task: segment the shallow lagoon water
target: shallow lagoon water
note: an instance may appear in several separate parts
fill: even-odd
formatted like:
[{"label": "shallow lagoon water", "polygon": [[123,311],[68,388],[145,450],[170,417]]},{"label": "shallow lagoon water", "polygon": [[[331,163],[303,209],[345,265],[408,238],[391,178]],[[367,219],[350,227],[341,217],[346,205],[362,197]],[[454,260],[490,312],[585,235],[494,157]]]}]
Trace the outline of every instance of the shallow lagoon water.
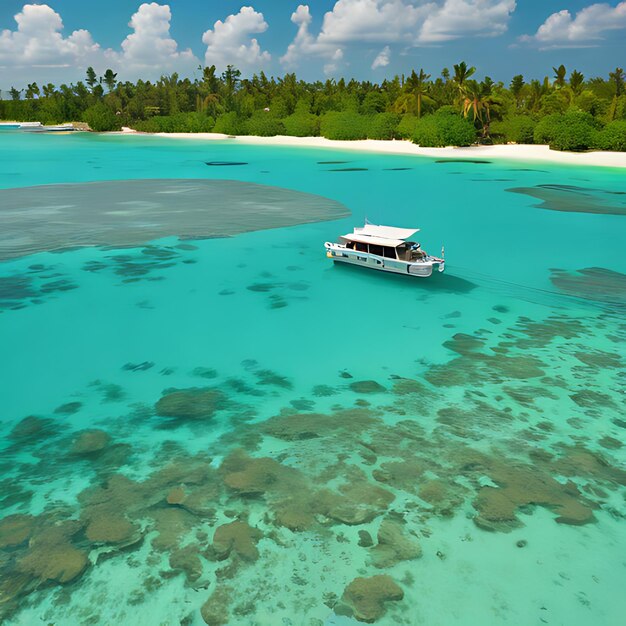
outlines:
[{"label": "shallow lagoon water", "polygon": [[[2,495],[0,612],[7,624],[203,624],[231,624],[349,624],[366,613],[382,624],[557,624],[620,623],[625,544],[624,387],[624,215],[539,209],[535,196],[507,191],[550,184],[624,193],[623,171],[507,162],[474,163],[401,156],[138,137],[5,135],[0,138],[0,188],[131,179],[224,179],[263,184],[324,196],[347,206],[352,217],[205,240],[158,239],[138,248],[88,248],[27,256],[0,264],[0,344],[2,348]],[[322,245],[367,218],[372,222],[421,226],[421,245],[436,254],[446,244],[447,272],[423,281],[330,265]],[[365,608],[344,592],[354,578],[388,574],[404,598],[376,603],[388,580],[368,588]],[[568,281],[560,291],[558,277],[597,267],[616,297],[598,299],[589,281]],[[374,545],[365,548],[359,531],[368,531]],[[64,562],[62,573],[41,564]]]}]

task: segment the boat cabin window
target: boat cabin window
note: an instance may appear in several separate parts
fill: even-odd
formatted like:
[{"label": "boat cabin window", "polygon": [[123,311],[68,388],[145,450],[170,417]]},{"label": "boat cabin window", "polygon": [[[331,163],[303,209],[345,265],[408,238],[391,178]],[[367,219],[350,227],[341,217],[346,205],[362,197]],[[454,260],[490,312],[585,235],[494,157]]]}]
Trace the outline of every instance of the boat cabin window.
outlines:
[{"label": "boat cabin window", "polygon": [[396,259],[396,255],[395,248],[386,246],[383,249],[385,259],[386,258]]},{"label": "boat cabin window", "polygon": [[367,252],[367,244],[362,243],[358,242],[355,242],[355,249],[360,252]]},{"label": "boat cabin window", "polygon": [[383,256],[383,246],[369,244],[369,252],[374,255]]},{"label": "boat cabin window", "polygon": [[354,249],[355,247],[355,243],[351,241],[347,241],[346,246],[347,249]]}]

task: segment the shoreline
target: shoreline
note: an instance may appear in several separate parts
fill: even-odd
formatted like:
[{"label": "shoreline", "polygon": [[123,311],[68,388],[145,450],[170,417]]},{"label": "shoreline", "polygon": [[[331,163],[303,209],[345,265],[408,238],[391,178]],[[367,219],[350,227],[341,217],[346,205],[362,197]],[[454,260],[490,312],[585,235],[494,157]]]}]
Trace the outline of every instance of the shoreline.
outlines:
[{"label": "shoreline", "polygon": [[120,133],[103,133],[107,135],[148,137],[212,141],[228,141],[241,144],[311,148],[321,148],[413,156],[423,156],[450,159],[460,158],[467,159],[500,159],[526,161],[548,162],[562,164],[622,168],[626,168],[626,152],[605,152],[599,151],[578,153],[554,151],[546,145],[533,145],[525,144],[435,148],[423,148],[407,140],[331,140],[321,137],[304,137],[282,136],[265,137],[255,136],[238,136],[234,137],[217,133],[143,133],[124,128]]}]

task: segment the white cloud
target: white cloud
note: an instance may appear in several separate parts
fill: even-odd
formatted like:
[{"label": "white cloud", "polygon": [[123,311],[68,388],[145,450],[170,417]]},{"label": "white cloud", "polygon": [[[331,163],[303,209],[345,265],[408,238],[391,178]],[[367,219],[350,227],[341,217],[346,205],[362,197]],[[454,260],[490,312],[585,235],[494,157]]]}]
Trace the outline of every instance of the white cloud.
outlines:
[{"label": "white cloud", "polygon": [[526,35],[519,39],[524,42],[539,45],[541,49],[567,47],[584,47],[604,38],[607,32],[613,30],[626,29],[626,0],[614,6],[604,3],[593,4],[580,10],[574,17],[567,9],[551,14],[532,36]]},{"label": "white cloud", "polygon": [[376,57],[371,65],[371,69],[374,70],[380,67],[385,67],[389,65],[390,61],[391,52],[389,46],[385,46]]},{"label": "white cloud", "polygon": [[316,56],[327,60],[336,55],[338,50],[343,54],[348,46],[360,43],[398,44],[411,47],[436,43],[467,36],[490,36],[502,34],[507,30],[510,17],[516,7],[516,0],[427,0],[419,3],[414,0],[337,0],[332,9],[325,14],[320,32],[315,36],[310,32],[311,16],[308,5],[300,5],[290,18],[298,27],[298,32],[280,62],[295,68],[300,60]]},{"label": "white cloud", "polygon": [[312,18],[308,5],[299,5],[296,10],[291,16],[291,21],[298,26],[298,30],[293,42],[289,45],[285,54],[280,58],[280,62],[288,68],[292,68],[296,67],[302,58],[316,57],[325,58],[327,62],[324,67],[325,74],[332,74],[338,67],[340,62],[343,57],[343,50],[335,45],[321,42],[309,32],[309,28]]},{"label": "white cloud", "polygon": [[111,66],[123,79],[156,78],[162,74],[176,71],[184,75],[194,70],[200,62],[190,50],[179,51],[177,43],[170,35],[171,12],[169,6],[152,3],[142,3],[128,25],[134,30],[121,44],[121,50],[103,49],[93,39],[89,31],[82,29],[74,31],[67,38],[63,34],[63,22],[61,16],[48,5],[25,4],[21,12],[14,16],[17,26],[16,30],[5,29],[0,34],[0,66],[4,67],[6,80],[21,82],[57,80],[68,82],[84,78],[85,69],[91,65],[100,73]]},{"label": "white cloud", "polygon": [[340,62],[343,60],[344,54],[342,49],[336,49],[332,55],[329,62],[324,65],[323,70],[326,75],[330,75],[334,74],[338,70],[340,66]]},{"label": "white cloud", "polygon": [[266,32],[268,25],[262,13],[255,11],[251,6],[243,6],[238,13],[229,15],[224,22],[220,20],[216,21],[212,30],[207,30],[203,35],[202,40],[207,46],[205,61],[207,65],[215,64],[218,69],[223,69],[230,63],[241,69],[256,70],[271,60],[270,53],[262,50],[256,38],[250,38],[251,34]]},{"label": "white cloud", "polygon": [[419,43],[426,43],[441,42],[469,36],[497,36],[506,32],[509,20],[516,7],[516,0],[446,0],[443,4],[430,12],[422,25],[418,39]]},{"label": "white cloud", "polygon": [[195,68],[198,64],[198,60],[189,49],[178,52],[178,46],[176,41],[170,37],[170,29],[171,13],[169,5],[160,5],[153,2],[141,4],[129,23],[134,32],[127,36],[121,45],[123,53],[119,54],[108,52],[109,58],[119,62],[121,67],[135,71],[143,69],[158,68],[161,73],[176,71],[182,72]]},{"label": "white cloud", "polygon": [[25,4],[21,12],[14,16],[18,29],[14,31],[7,29],[0,32],[0,66],[13,67],[39,66],[52,67],[66,67],[79,62],[87,62],[101,51],[98,44],[94,43],[90,33],[85,30],[76,30],[67,38],[62,36],[63,23],[60,15],[47,5]]},{"label": "white cloud", "polygon": [[405,40],[426,17],[431,9],[435,6],[432,2],[417,7],[405,0],[337,0],[332,10],[325,14],[319,38],[320,43],[344,44],[350,42],[392,42]]}]

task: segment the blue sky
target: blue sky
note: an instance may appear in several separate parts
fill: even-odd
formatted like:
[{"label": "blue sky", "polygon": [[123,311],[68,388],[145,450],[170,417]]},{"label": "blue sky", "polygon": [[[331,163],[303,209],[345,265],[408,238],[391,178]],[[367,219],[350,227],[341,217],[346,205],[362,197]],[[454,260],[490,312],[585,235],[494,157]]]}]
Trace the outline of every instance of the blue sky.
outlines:
[{"label": "blue sky", "polygon": [[281,75],[290,70],[309,80],[344,76],[377,81],[421,67],[434,76],[461,59],[478,67],[479,75],[507,81],[516,73],[538,78],[551,73],[551,66],[562,63],[589,76],[602,75],[626,62],[626,1],[599,3],[580,0],[313,0],[307,3],[287,0],[250,0],[247,4],[230,0],[174,0],[142,4],[137,0],[109,0],[100,3],[81,0],[51,0],[34,4],[13,0],[0,0],[0,89],[32,81],[62,83],[81,79],[88,64],[101,72],[109,66],[123,79],[154,78],[175,71],[192,77],[198,65],[215,63],[220,70],[230,61],[248,75],[262,68],[269,75]]}]

